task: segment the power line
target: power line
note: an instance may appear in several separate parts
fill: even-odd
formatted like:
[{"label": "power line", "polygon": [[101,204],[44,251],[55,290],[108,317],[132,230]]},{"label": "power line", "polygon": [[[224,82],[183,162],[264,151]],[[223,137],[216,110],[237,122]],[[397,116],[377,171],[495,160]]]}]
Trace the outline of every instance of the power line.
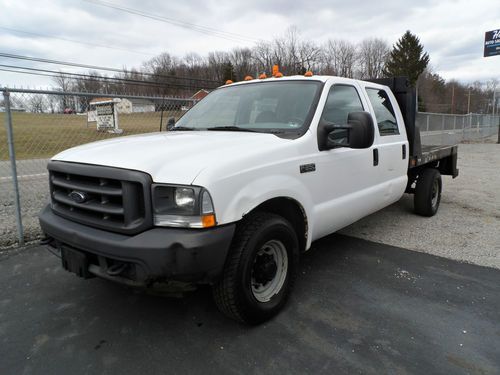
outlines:
[{"label": "power line", "polygon": [[[58,77],[58,75],[54,74],[46,74],[42,73],[30,72],[16,70],[0,68],[0,71],[15,73],[32,75],[39,76],[54,77]],[[152,85],[145,83],[146,84],[128,83],[129,85],[136,86],[143,86],[150,87],[148,86],[157,87],[165,87],[165,85],[159,85],[161,84],[156,85]],[[89,79],[85,79],[83,80],[90,81]]]},{"label": "power line", "polygon": [[155,54],[139,51],[133,50],[101,44],[81,41],[67,38],[64,38],[52,35],[38,33],[21,30],[0,26],[0,30],[1,29],[18,33],[35,36],[65,41],[68,42],[76,43],[89,46],[118,50],[133,53],[143,55],[147,55],[154,56]]},{"label": "power line", "polygon": [[157,85],[161,85],[180,86],[184,87],[207,88],[215,88],[211,87],[198,85],[193,85],[163,82],[140,80],[129,78],[114,77],[102,76],[98,76],[90,74],[74,73],[66,72],[44,69],[27,67],[10,65],[0,64],[0,67],[7,68],[21,69],[24,70],[55,74],[56,77],[60,75],[67,76],[71,76],[71,78],[80,77],[87,78],[88,80],[97,81],[111,80],[120,82],[148,84]]},{"label": "power line", "polygon": [[139,10],[121,6],[106,1],[98,0],[83,0],[83,1],[97,5],[113,9],[147,18],[185,28],[193,31],[218,37],[224,39],[237,42],[256,43],[262,40],[234,33],[222,31],[217,29],[188,22],[174,19],[149,13]]},{"label": "power line", "polygon": [[[63,76],[69,79],[77,79],[89,82],[95,82],[117,84],[124,84],[129,85],[151,87],[160,87],[162,88],[171,87],[183,89],[187,89],[214,88],[212,87],[204,87],[196,85],[192,85],[176,83],[162,83],[150,81],[145,81],[112,77],[103,77],[84,74],[63,72],[25,67],[15,66],[0,64],[0,71],[16,73],[50,77],[54,78]],[[19,70],[12,70],[17,69]]]},{"label": "power line", "polygon": [[[97,70],[109,71],[121,73],[128,73],[125,69],[121,69],[98,66],[71,62],[67,62],[42,58],[5,53],[0,52],[0,57],[32,61],[46,63],[51,64],[68,66],[75,67]],[[195,82],[205,82],[217,84],[221,83],[215,80],[196,78],[179,76],[158,74],[152,73],[134,71],[129,73],[131,73],[144,76],[148,76],[173,79],[187,80]]]}]

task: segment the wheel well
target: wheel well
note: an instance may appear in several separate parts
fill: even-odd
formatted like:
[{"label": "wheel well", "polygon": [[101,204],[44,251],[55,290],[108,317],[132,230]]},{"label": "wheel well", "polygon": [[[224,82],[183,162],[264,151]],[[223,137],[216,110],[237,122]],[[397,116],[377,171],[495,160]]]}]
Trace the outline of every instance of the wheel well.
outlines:
[{"label": "wheel well", "polygon": [[305,211],[301,205],[295,200],[291,198],[281,197],[277,198],[274,198],[264,202],[252,210],[251,212],[256,212],[256,211],[273,213],[282,216],[290,222],[296,231],[301,251],[305,251],[307,242],[308,230],[308,223]]},{"label": "wheel well", "polygon": [[437,169],[439,172],[439,163],[437,162],[430,162],[432,163],[425,164],[421,166],[413,168],[408,171],[408,181],[405,193],[414,194],[415,192],[415,188],[414,183],[415,185],[420,175],[427,169]]}]

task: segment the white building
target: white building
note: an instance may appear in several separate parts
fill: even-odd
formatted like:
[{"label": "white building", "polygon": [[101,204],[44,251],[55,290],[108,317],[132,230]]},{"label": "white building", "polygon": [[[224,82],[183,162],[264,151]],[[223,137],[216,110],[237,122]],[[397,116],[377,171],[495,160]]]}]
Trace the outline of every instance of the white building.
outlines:
[{"label": "white building", "polygon": [[118,113],[138,113],[155,112],[155,105],[152,101],[145,99],[122,99],[117,105]]},{"label": "white building", "polygon": [[95,122],[97,118],[96,115],[96,106],[107,103],[114,102],[117,109],[118,114],[144,113],[149,112],[155,112],[155,105],[152,101],[145,99],[127,99],[129,98],[116,99],[101,97],[103,98],[94,98],[89,102],[88,117],[88,122]]}]

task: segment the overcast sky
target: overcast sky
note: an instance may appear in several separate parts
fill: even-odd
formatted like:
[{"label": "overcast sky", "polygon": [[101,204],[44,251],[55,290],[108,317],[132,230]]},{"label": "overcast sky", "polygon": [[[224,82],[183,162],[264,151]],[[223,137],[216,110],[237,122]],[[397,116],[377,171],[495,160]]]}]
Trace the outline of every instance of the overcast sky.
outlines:
[{"label": "overcast sky", "polygon": [[[188,23],[245,36],[245,41],[228,40],[228,34],[223,38],[108,8],[81,0],[0,0],[0,52],[111,67],[139,67],[141,63],[162,52],[168,52],[180,57],[191,51],[204,55],[212,50],[228,50],[236,46],[252,47],[254,39],[268,40],[283,33],[291,26],[296,26],[303,37],[320,44],[330,38],[338,38],[358,42],[367,37],[379,37],[392,44],[408,29],[419,36],[430,57],[433,69],[447,79],[453,78],[466,82],[500,77],[500,56],[483,58],[484,32],[500,28],[498,0],[455,1],[405,0],[392,1],[312,0],[301,1],[287,0],[222,1],[210,0],[159,1],[147,0],[107,0],[107,2]],[[46,87],[52,85],[49,78],[25,75],[0,71],[0,86]],[[0,64],[39,67],[76,72],[82,70],[13,60],[0,57]],[[60,40],[26,33],[50,35]],[[69,40],[84,42],[89,44],[74,43]]]}]

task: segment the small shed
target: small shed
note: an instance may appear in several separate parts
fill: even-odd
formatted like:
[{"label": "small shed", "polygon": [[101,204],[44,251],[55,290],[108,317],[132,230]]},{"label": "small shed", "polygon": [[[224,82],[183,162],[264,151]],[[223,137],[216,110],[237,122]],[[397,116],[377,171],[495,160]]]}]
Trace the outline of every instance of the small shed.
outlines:
[{"label": "small shed", "polygon": [[123,98],[117,105],[118,113],[130,114],[131,113],[138,113],[155,112],[155,104],[150,100],[138,98],[136,99]]}]

